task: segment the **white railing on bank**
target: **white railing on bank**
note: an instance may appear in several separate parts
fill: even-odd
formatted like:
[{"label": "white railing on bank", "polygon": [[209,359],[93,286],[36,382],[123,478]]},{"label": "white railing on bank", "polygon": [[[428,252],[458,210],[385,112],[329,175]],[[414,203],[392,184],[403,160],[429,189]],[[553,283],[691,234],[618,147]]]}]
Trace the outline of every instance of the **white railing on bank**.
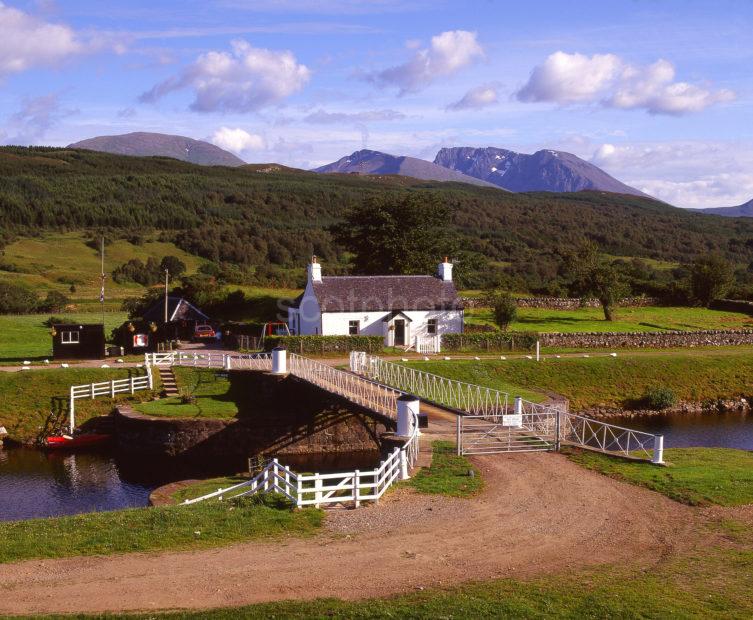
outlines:
[{"label": "white railing on bank", "polygon": [[373,470],[331,473],[299,474],[279,463],[277,459],[272,460],[262,471],[250,480],[194,499],[185,500],[183,504],[192,504],[212,499],[224,500],[253,495],[259,493],[282,493],[297,507],[313,506],[317,508],[327,505],[336,504],[360,506],[365,501],[377,501],[395,481],[409,479],[411,470],[415,467],[420,451],[420,433],[418,425],[418,414],[413,414],[411,435],[402,447],[397,447]]},{"label": "white railing on bank", "polygon": [[83,399],[94,399],[98,397],[107,397],[114,398],[118,394],[133,394],[137,391],[153,390],[153,379],[151,369],[147,363],[145,367],[147,374],[140,376],[131,376],[126,378],[88,384],[71,386],[69,392],[69,429],[71,434],[75,428],[75,401]]},{"label": "white railing on bank", "polygon": [[[565,411],[559,408],[535,403],[519,398],[511,399],[509,394],[490,388],[455,380],[387,361],[364,352],[352,352],[350,356],[350,371],[375,381],[403,390],[429,402],[456,410],[477,420],[482,419],[495,426],[506,416],[523,416],[524,426],[538,438],[554,449],[558,449],[563,443],[574,446],[626,457],[651,460],[655,464],[663,464],[663,436],[625,428]],[[536,420],[536,424],[526,423]]]},{"label": "white railing on bank", "polygon": [[145,353],[145,364],[160,367],[169,367],[174,366],[208,368],[223,369],[262,370],[266,371],[271,370],[271,353],[261,353],[249,354],[214,352],[207,352],[201,353],[195,352],[168,351],[170,352]]}]

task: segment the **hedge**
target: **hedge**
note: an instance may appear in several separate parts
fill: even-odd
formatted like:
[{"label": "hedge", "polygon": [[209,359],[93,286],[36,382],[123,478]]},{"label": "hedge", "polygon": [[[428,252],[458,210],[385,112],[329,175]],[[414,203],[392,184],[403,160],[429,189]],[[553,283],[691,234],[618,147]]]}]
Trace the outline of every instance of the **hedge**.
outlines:
[{"label": "hedge", "polygon": [[351,351],[364,351],[372,353],[381,352],[384,347],[384,338],[380,336],[341,335],[331,336],[269,336],[265,338],[264,344],[267,351],[281,346],[294,353],[307,354],[347,353]]},{"label": "hedge", "polygon": [[446,334],[442,335],[442,351],[449,352],[467,351],[472,352],[495,351],[527,350],[535,346],[538,336],[537,332],[504,332],[499,331],[491,333],[478,333]]}]

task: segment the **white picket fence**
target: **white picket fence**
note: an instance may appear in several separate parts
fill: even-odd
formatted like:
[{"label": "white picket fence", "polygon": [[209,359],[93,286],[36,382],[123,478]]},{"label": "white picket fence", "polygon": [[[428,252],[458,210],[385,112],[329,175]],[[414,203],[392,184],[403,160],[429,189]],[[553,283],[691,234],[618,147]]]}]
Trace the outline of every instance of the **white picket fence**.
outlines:
[{"label": "white picket fence", "polygon": [[436,354],[441,352],[441,335],[424,336],[416,336],[415,343],[415,349],[418,354]]},{"label": "white picket fence", "polygon": [[118,394],[133,394],[137,391],[153,390],[153,379],[150,366],[146,364],[146,374],[141,376],[131,376],[126,378],[88,384],[71,386],[69,393],[69,429],[71,434],[75,428],[75,401],[83,399],[94,399],[101,396],[113,398]]},{"label": "white picket fence", "polygon": [[299,474],[279,463],[277,459],[272,460],[264,469],[251,480],[207,494],[197,498],[183,501],[186,505],[213,499],[223,500],[263,493],[279,493],[285,496],[297,507],[313,506],[317,508],[335,504],[359,506],[365,501],[377,501],[395,481],[409,479],[411,470],[415,467],[420,451],[420,432],[418,426],[418,416],[414,414],[410,439],[400,448],[396,447],[375,469],[363,471],[359,470],[324,474]]}]

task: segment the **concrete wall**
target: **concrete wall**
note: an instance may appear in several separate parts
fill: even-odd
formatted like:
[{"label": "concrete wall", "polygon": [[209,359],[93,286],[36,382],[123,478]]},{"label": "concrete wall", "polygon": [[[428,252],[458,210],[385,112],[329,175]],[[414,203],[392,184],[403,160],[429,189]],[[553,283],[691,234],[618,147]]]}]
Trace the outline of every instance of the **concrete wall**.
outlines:
[{"label": "concrete wall", "polygon": [[290,375],[278,376],[256,371],[230,371],[232,386],[230,393],[248,405],[235,419],[168,418],[144,416],[127,407],[120,407],[116,415],[116,435],[119,448],[132,453],[159,456],[181,457],[192,460],[220,459],[231,461],[242,469],[248,457],[260,454],[270,456],[372,452],[380,450],[380,436],[392,428],[392,422],[374,417],[369,412],[346,400]]}]

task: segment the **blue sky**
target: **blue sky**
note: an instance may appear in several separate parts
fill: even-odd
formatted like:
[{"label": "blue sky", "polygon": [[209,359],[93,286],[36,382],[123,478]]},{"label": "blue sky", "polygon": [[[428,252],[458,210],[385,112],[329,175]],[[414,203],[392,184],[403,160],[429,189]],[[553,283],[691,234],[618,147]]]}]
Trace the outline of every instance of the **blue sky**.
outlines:
[{"label": "blue sky", "polygon": [[687,207],[727,206],[753,199],[753,2],[735,0],[528,2],[431,0],[208,0],[107,2],[87,0],[5,0],[0,7],[0,143],[62,145],[96,135],[143,131],[172,133],[209,140],[251,162],[276,162],[307,168],[330,162],[363,147],[432,160],[441,146],[494,146],[527,152],[545,148],[567,150],[597,164],[621,180],[676,205]]}]

